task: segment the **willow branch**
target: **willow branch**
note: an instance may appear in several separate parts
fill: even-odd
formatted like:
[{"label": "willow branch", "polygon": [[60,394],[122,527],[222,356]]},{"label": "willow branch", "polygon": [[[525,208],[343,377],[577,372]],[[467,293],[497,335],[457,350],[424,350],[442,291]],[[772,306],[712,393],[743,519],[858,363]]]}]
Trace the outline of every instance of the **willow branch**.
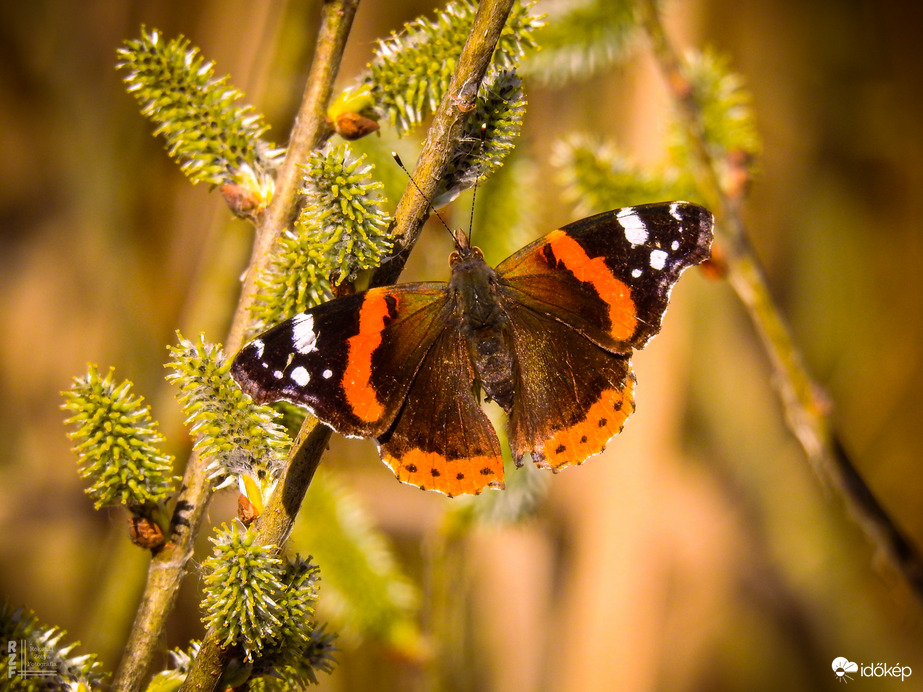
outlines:
[{"label": "willow branch", "polygon": [[513,5],[513,0],[482,0],[447,93],[438,107],[412,176],[419,189],[409,185],[398,204],[391,227],[396,246],[401,248],[391,260],[377,269],[371,281],[372,287],[394,283],[400,274],[428,216],[430,203],[435,197],[440,181],[445,175],[456,143],[461,136],[468,115],[474,108],[479,86],[486,72],[501,32]]},{"label": "willow branch", "polygon": [[334,84],[359,0],[324,0],[321,26],[310,71],[306,83],[301,105],[295,120],[284,159],[275,177],[275,189],[271,203],[258,221],[251,259],[243,284],[240,303],[234,317],[226,345],[228,352],[234,352],[242,345],[246,329],[250,322],[250,310],[257,292],[255,282],[270,261],[273,245],[284,231],[293,227],[300,210],[299,197],[302,175],[299,165],[306,162],[311,151],[320,147],[333,133],[326,119],[326,110],[330,101]]},{"label": "willow branch", "polygon": [[715,201],[722,229],[729,281],[754,323],[774,369],[788,425],[802,446],[813,469],[841,495],[849,511],[874,546],[890,560],[916,597],[923,602],[923,558],[917,548],[896,524],[857,471],[832,421],[829,400],[807,370],[785,322],[771,295],[763,272],[751,244],[739,210],[749,181],[743,167],[736,176],[729,176],[730,183],[721,184],[717,164],[706,146],[701,107],[682,68],[682,64],[662,25],[654,0],[642,0],[640,4],[645,28],[654,53],[692,142],[702,177]]},{"label": "willow branch", "polygon": [[[396,241],[402,248],[398,256],[376,271],[372,280],[373,285],[385,285],[396,281],[421,230],[440,179],[445,175],[455,143],[459,138],[468,113],[473,110],[478,89],[512,7],[513,0],[482,0],[447,93],[435,114],[413,176],[423,195],[410,185],[399,202],[391,229]],[[287,470],[254,526],[257,544],[282,546],[290,534],[296,517],[330,437],[330,430],[310,415],[303,425],[291,450]],[[221,648],[215,630],[209,630],[180,691],[213,691],[233,652]]]},{"label": "willow branch", "polygon": [[[277,175],[275,195],[258,228],[247,278],[226,344],[230,353],[240,346],[253,297],[253,280],[267,260],[271,244],[297,214],[296,199],[299,178],[296,166],[324,137],[324,114],[358,0],[342,0],[325,3],[319,36],[312,67],[287,154]],[[112,690],[134,692],[141,689],[149,673],[154,654],[162,642],[166,621],[174,606],[213,488],[206,472],[207,463],[194,451],[188,460],[172,518],[168,544],[151,559],[145,588],[120,663],[113,680]]]},{"label": "willow branch", "polygon": [[141,689],[148,675],[154,655],[161,643],[167,619],[174,607],[181,582],[185,574],[185,567],[192,554],[194,541],[202,522],[212,488],[205,472],[205,463],[194,451],[188,460],[182,484],[171,520],[169,540],[150,562],[145,586],[126,645],[112,684],[112,690],[134,692]]},{"label": "willow branch", "polygon": [[[429,201],[434,195],[439,182],[446,172],[455,145],[462,131],[468,114],[473,108],[478,87],[483,78],[499,37],[513,4],[513,0],[481,0],[473,27],[460,57],[447,94],[436,111],[414,173],[414,178],[423,194],[409,185],[399,202],[392,224],[392,233],[402,249],[395,258],[376,270],[371,285],[384,285],[392,283],[397,279],[409,253],[417,239],[429,209]],[[302,500],[329,439],[329,430],[310,415],[304,423],[290,454],[290,463],[286,474],[256,523],[257,543],[282,545],[288,537]]]}]

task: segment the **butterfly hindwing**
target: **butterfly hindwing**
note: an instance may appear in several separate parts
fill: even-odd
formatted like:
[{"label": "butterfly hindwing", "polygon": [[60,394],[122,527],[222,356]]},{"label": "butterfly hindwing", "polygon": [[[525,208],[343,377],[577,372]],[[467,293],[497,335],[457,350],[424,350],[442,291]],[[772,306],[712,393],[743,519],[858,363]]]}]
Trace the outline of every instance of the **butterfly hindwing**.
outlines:
[{"label": "butterfly hindwing", "polygon": [[685,201],[629,207],[599,214],[567,225],[527,246],[497,266],[497,271],[510,298],[567,324],[605,348],[625,353],[641,347],[659,330],[670,292],[682,271],[708,258],[711,239],[712,215],[700,206]]},{"label": "butterfly hindwing", "polygon": [[503,488],[503,465],[498,438],[490,422],[472,393],[474,374],[464,338],[457,329],[445,329],[437,339],[421,364],[403,406],[390,430],[378,439],[382,458],[391,468],[400,481],[426,489],[433,489],[451,496],[462,494],[477,494],[486,487]]},{"label": "butterfly hindwing", "polygon": [[509,438],[514,459],[519,465],[524,455],[529,454],[537,466],[559,470],[567,466],[581,463],[590,456],[600,453],[611,438],[620,432],[626,419],[634,411],[633,394],[635,381],[628,356],[605,350],[575,330],[548,316],[523,306],[515,306],[509,312],[513,347],[518,365],[515,384],[516,396],[510,413]]},{"label": "butterfly hindwing", "polygon": [[232,366],[232,375],[257,402],[285,400],[307,407],[320,419],[342,434],[353,436],[375,436],[387,431],[402,405],[417,369],[443,327],[439,316],[447,302],[443,283],[409,284],[372,289],[326,303],[298,315],[268,330],[243,348]]}]

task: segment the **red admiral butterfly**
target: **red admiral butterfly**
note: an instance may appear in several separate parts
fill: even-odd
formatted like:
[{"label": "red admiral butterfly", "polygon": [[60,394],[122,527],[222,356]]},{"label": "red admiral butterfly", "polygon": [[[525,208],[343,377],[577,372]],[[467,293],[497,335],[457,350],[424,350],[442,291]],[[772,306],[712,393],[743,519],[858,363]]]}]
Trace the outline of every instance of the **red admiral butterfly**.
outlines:
[{"label": "red admiral butterfly", "polygon": [[557,471],[601,452],[634,409],[631,355],[659,331],[671,288],[685,269],[704,261],[711,251],[713,217],[705,208],[687,202],[672,202],[617,209],[577,221],[534,241],[492,269],[462,232],[456,231],[450,282],[413,283],[376,288],[327,302],[271,328],[243,348],[232,365],[232,375],[257,402],[287,400],[306,407],[331,428],[347,436],[376,438],[382,459],[401,481],[450,496],[503,487],[503,465],[498,437],[478,402],[482,390],[509,414],[508,439],[517,466],[528,453],[537,466]]}]

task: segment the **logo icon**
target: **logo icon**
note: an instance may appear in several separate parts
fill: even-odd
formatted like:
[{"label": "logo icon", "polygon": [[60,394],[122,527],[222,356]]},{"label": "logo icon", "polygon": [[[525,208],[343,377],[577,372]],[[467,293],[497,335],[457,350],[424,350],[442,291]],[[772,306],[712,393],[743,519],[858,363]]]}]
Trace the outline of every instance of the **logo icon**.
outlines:
[{"label": "logo icon", "polygon": [[837,677],[837,681],[845,683],[853,678],[847,673],[856,673],[860,670],[858,664],[850,661],[844,657],[836,657],[832,663],[832,669]]}]

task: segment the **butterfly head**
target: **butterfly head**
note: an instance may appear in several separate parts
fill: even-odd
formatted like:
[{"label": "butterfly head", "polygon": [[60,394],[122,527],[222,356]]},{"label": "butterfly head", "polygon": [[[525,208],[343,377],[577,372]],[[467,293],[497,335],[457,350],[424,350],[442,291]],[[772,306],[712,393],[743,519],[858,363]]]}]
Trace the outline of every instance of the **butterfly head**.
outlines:
[{"label": "butterfly head", "polygon": [[483,261],[483,253],[479,248],[471,245],[470,240],[463,230],[457,229],[452,233],[455,244],[455,249],[451,254],[449,260],[450,267],[454,268],[465,261],[473,259]]}]

